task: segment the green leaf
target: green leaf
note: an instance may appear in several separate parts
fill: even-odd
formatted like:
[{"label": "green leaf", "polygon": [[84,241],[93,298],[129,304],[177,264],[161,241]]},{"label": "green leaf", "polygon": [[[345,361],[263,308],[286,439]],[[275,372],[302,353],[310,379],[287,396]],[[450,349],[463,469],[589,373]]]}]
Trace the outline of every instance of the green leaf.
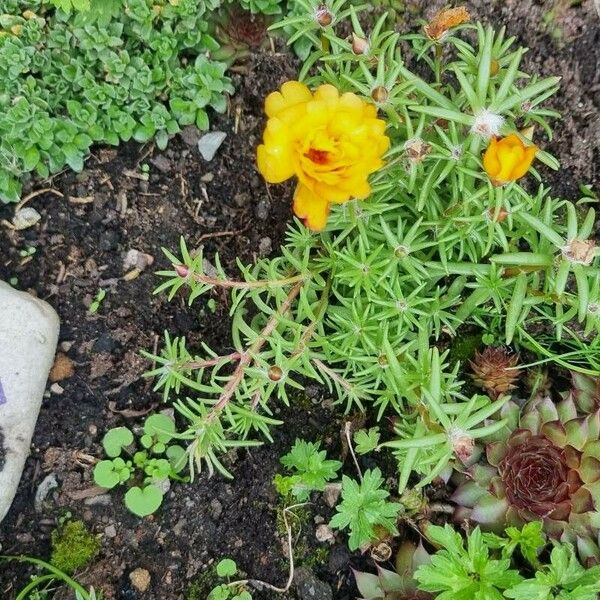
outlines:
[{"label": "green leaf", "polygon": [[281,463],[298,478],[291,492],[301,501],[306,501],[309,497],[310,493],[314,491],[323,491],[327,482],[336,478],[337,471],[342,467],[341,462],[326,459],[326,451],[319,450],[321,442],[313,443],[297,439],[289,453],[280,459]]},{"label": "green leaf", "polygon": [[217,575],[222,578],[235,576],[237,572],[237,566],[235,562],[231,559],[223,559],[217,564],[216,569]]},{"label": "green leaf", "polygon": [[134,439],[133,433],[127,427],[118,427],[109,430],[105,435],[102,441],[103,446],[105,451],[108,456],[113,458],[119,456],[124,448],[128,447],[133,443]]},{"label": "green leaf", "polygon": [[353,438],[355,445],[355,449],[358,454],[366,454],[378,447],[380,436],[379,430],[376,426],[367,430],[359,430],[354,434]]},{"label": "green leaf", "polygon": [[144,424],[144,432],[155,440],[162,443],[166,443],[171,440],[176,429],[174,420],[168,416],[160,413],[156,413],[147,418]]},{"label": "green leaf", "polygon": [[380,469],[366,471],[361,482],[356,482],[344,475],[342,482],[341,501],[336,508],[337,512],[329,523],[330,527],[342,529],[350,528],[349,549],[355,550],[371,541],[375,536],[375,527],[379,526],[393,534],[397,535],[396,520],[402,508],[401,504],[388,502],[389,492],[382,488],[383,480]]},{"label": "green leaf", "polygon": [[154,485],[148,485],[143,488],[137,487],[130,488],[125,495],[125,504],[129,511],[137,516],[144,517],[153,513],[160,507],[163,497],[163,493],[159,488]]}]

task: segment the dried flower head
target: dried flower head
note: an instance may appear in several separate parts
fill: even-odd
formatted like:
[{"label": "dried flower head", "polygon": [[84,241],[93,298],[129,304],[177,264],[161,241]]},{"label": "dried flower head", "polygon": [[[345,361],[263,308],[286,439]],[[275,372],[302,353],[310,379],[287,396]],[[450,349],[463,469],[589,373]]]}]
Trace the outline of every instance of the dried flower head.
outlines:
[{"label": "dried flower head", "polygon": [[598,249],[594,242],[590,240],[585,240],[571,239],[562,249],[562,254],[569,262],[577,264],[590,265],[593,261],[598,252]]},{"label": "dried flower head", "polygon": [[511,353],[504,348],[494,347],[486,347],[482,353],[477,352],[474,359],[470,364],[473,371],[473,379],[475,383],[486,391],[492,398],[496,399],[502,394],[514,389],[516,381],[519,375],[519,371],[515,368],[519,361],[519,355]]},{"label": "dried flower head", "polygon": [[504,118],[500,115],[494,113],[486,109],[484,109],[475,116],[475,120],[471,128],[471,132],[489,139],[494,136],[499,136],[501,127],[504,123]]},{"label": "dried flower head", "polygon": [[404,145],[404,150],[406,151],[408,159],[413,163],[420,163],[431,151],[431,145],[418,138],[413,138],[406,141]]},{"label": "dried flower head", "polygon": [[470,20],[470,15],[464,6],[443,10],[437,13],[424,27],[425,34],[432,40],[439,41],[445,36],[448,30]]}]

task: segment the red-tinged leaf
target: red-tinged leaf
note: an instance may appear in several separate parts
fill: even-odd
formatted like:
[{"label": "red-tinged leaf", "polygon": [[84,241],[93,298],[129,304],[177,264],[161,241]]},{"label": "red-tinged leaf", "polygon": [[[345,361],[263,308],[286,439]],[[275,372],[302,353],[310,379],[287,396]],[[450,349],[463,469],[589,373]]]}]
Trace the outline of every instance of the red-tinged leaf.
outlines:
[{"label": "red-tinged leaf", "polygon": [[496,498],[490,494],[488,494],[480,499],[474,508],[471,516],[472,520],[478,523],[490,526],[502,526],[505,518],[508,507],[508,502],[504,499]]}]

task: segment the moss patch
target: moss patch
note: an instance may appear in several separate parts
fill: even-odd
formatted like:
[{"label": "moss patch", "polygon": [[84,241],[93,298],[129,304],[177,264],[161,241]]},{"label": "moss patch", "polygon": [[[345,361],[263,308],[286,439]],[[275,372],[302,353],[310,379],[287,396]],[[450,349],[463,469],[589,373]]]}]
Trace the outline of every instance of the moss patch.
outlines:
[{"label": "moss patch", "polygon": [[51,533],[51,543],[52,549],[50,563],[59,569],[69,574],[89,564],[98,554],[101,544],[99,536],[92,534],[86,527],[82,521],[69,521]]}]

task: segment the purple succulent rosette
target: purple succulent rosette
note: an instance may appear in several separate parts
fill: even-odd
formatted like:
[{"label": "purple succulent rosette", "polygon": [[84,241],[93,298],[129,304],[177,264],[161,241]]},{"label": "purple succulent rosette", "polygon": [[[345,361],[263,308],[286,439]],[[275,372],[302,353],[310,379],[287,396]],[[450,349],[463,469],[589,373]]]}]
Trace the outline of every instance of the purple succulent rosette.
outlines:
[{"label": "purple succulent rosette", "polygon": [[487,464],[476,464],[460,477],[459,485],[452,497],[457,506],[454,517],[458,521],[471,520],[490,530],[500,530],[509,525],[518,525],[528,521],[541,520],[547,533],[555,538],[575,544],[583,561],[588,565],[600,564],[600,388],[598,380],[574,373],[572,390],[557,404],[549,397],[535,398],[522,410],[513,402],[506,403],[501,417],[508,418],[508,424],[486,447]]}]

